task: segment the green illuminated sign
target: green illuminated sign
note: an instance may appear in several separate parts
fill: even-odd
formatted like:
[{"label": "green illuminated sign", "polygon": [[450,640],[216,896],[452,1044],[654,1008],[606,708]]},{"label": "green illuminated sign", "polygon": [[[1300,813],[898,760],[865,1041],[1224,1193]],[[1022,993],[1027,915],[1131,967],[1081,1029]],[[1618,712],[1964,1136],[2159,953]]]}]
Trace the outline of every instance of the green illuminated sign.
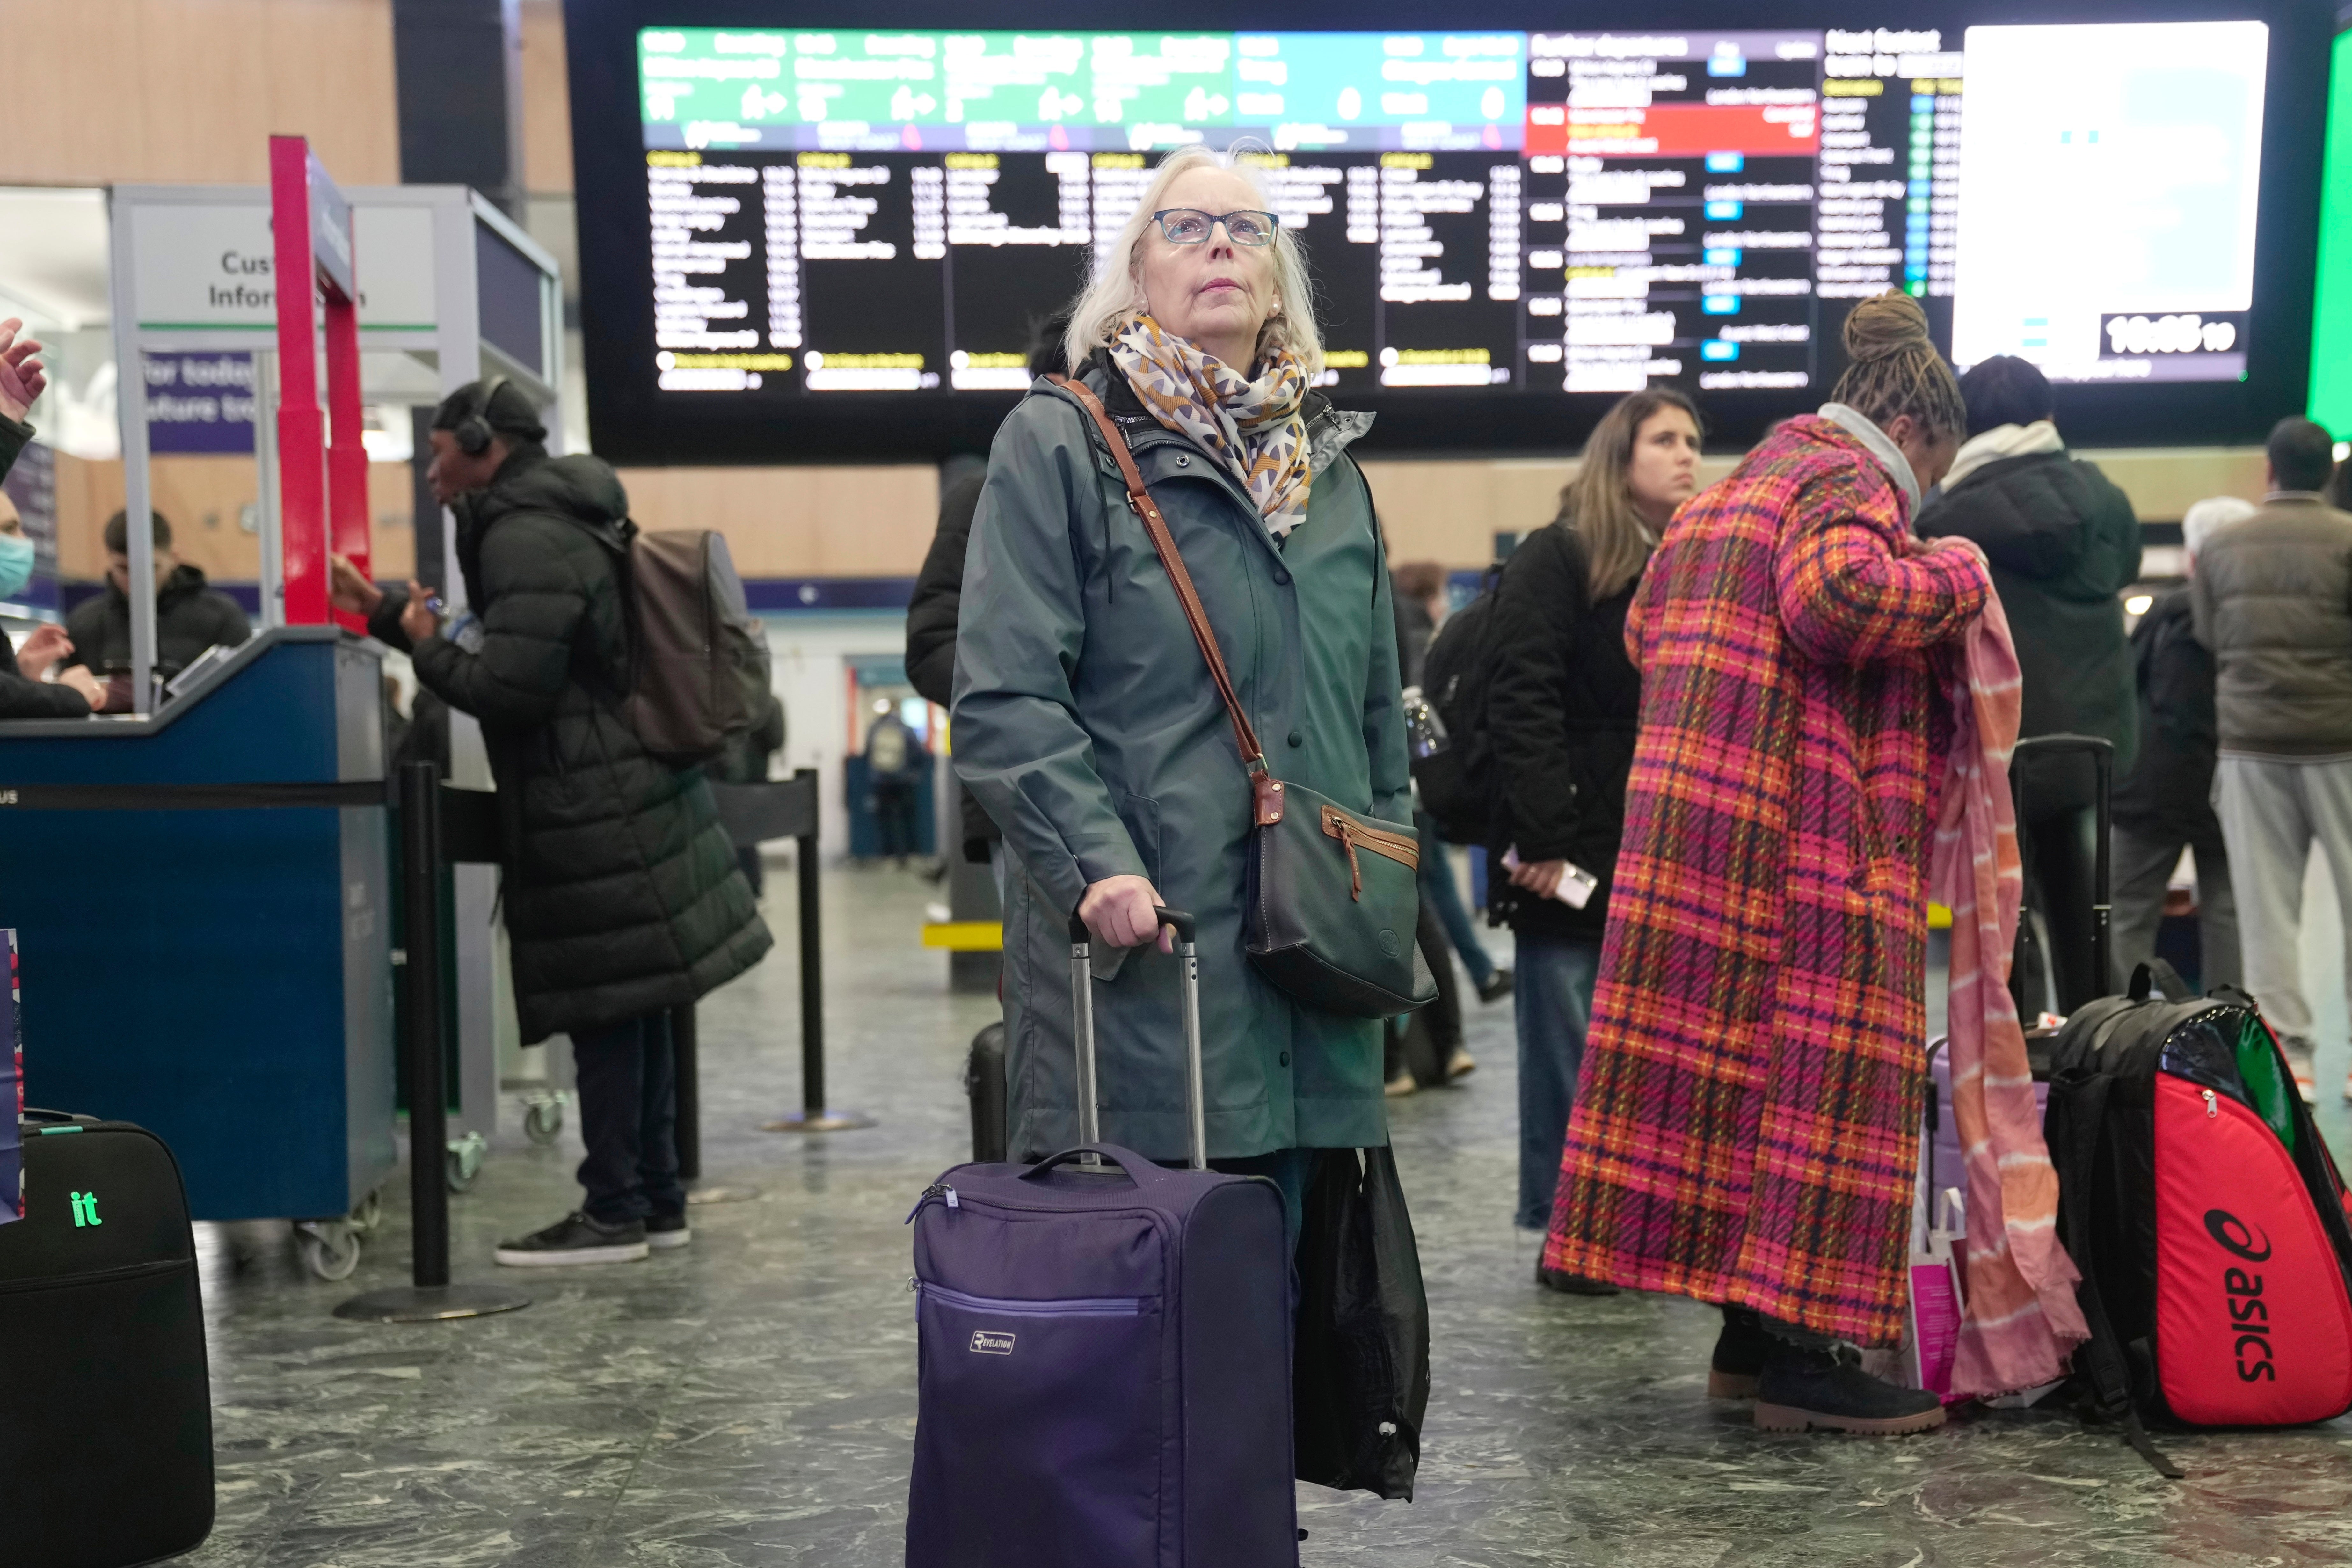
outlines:
[{"label": "green illuminated sign", "polygon": [[2326,129],[2307,414],[2339,438],[2352,437],[2352,31],[2335,39]]},{"label": "green illuminated sign", "polygon": [[97,1213],[97,1197],[94,1192],[73,1192],[68,1194],[76,1227],[97,1226],[103,1223]]}]

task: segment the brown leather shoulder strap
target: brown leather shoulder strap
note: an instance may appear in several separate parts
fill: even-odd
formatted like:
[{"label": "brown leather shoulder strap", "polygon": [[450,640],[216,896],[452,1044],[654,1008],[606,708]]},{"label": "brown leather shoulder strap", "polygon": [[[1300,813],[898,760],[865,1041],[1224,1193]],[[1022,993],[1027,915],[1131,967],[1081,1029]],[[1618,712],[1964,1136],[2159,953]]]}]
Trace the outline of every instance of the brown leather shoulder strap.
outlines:
[{"label": "brown leather shoulder strap", "polygon": [[1281,815],[1280,784],[1269,779],[1262,748],[1242,706],[1196,589],[1166,522],[1141,478],[1125,439],[1098,397],[1077,380],[1055,374],[1046,379],[1076,396],[1101,431],[1126,485],[1129,504],[1142,522],[1173,584],[1186,617],[1228,714],[1243,760],[1253,776],[1259,823],[1279,820]]}]

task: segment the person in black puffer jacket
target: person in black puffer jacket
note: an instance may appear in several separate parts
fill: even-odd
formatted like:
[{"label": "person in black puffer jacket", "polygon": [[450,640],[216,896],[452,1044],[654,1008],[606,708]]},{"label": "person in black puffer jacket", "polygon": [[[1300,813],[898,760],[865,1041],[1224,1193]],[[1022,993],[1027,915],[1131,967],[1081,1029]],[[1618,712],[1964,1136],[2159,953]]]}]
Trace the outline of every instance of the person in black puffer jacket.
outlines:
[{"label": "person in black puffer jacket", "polygon": [[[2137,700],[2119,595],[2139,577],[2142,533],[2130,501],[2094,464],[2068,456],[2053,420],[2055,401],[2043,373],[2023,359],[1997,355],[1972,367],[1960,380],[1970,430],[1937,494],[1920,510],[1916,529],[1923,538],[1959,534],[1982,547],[2013,638],[2021,675],[2021,739],[2065,733],[2105,738],[2113,744],[2116,778],[2129,773],[2137,744]],[[2043,914],[2061,1013],[2105,994],[2107,977],[2093,972],[2090,918],[2095,824],[2093,773],[2085,758],[2022,760],[2019,773],[2028,904]]]},{"label": "person in black puffer jacket", "polygon": [[[1549,1224],[1584,1047],[1640,715],[1640,677],[1624,649],[1625,617],[1652,549],[1676,508],[1696,491],[1701,426],[1695,407],[1677,392],[1656,388],[1623,397],[1592,431],[1576,477],[1562,492],[1560,518],[1523,539],[1504,571],[1491,612],[1494,670],[1485,711],[1501,795],[1487,858],[1489,918],[1514,929],[1521,1142],[1516,1225],[1541,1234]],[[1538,1283],[1572,1293],[1614,1294],[1610,1288],[1541,1268]],[[1598,882],[1580,908],[1559,896],[1579,870]],[[1517,868],[1504,874],[1505,854],[1515,851]]]},{"label": "person in black puffer jacket", "polygon": [[[943,468],[940,503],[934,538],[923,562],[908,611],[905,662],[909,684],[926,700],[944,707],[951,706],[955,652],[965,555],[972,522],[986,474],[985,461],[952,458]],[[986,865],[1002,835],[971,793],[959,787],[962,855],[968,862]]]},{"label": "person in black puffer jacket", "polygon": [[[2238,930],[2225,839],[2211,799],[2219,745],[2214,657],[2194,637],[2192,593],[2185,584],[2155,602],[2131,634],[2140,708],[2138,755],[2132,770],[2117,780],[2112,818],[2113,990],[2122,993],[2136,964],[2154,958],[2167,890],[2184,847],[2193,851],[2200,942],[2199,984],[2201,990],[2242,984]],[[2238,497],[2214,497],[2191,505],[2182,521],[2184,550],[2192,574],[2200,544],[2215,528],[2254,515],[2255,506]]]},{"label": "person in black puffer jacket", "polygon": [[445,633],[419,587],[381,593],[338,558],[334,581],[338,605],[367,616],[372,634],[411,653],[420,684],[480,721],[506,832],[501,896],[523,1043],[568,1032],[578,1067],[586,1201],[582,1211],[496,1251],[501,1264],[627,1261],[688,1239],[674,1136],[676,1077],[668,1014],[747,970],[772,945],[700,769],[676,770],[649,754],[620,711],[629,683],[628,614],[623,568],[633,528],[618,476],[593,457],[549,458],[537,416],[520,390],[501,381],[464,386],[436,412],[430,483],[457,515],[457,555],[471,616]]}]

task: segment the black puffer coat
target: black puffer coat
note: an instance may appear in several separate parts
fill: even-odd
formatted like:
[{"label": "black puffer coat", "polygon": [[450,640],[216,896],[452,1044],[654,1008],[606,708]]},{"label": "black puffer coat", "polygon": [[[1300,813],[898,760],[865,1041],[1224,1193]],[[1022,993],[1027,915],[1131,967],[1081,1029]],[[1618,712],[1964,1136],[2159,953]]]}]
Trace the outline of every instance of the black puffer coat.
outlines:
[{"label": "black puffer coat", "polygon": [[[746,970],[772,945],[699,768],[677,772],[650,756],[617,710],[627,673],[627,624],[620,567],[630,535],[625,494],[611,467],[590,457],[551,459],[535,445],[517,449],[487,489],[459,504],[458,562],[482,635],[473,652],[436,633],[413,650],[421,683],[481,722],[504,819],[507,850],[501,893],[523,1041],[622,1022],[690,1002]],[[371,620],[371,631],[398,647],[403,595],[389,595]]]},{"label": "black puffer coat", "polygon": [[[211,647],[238,647],[251,636],[250,625],[241,607],[225,594],[210,587],[201,569],[183,562],[163,578],[157,590],[155,658],[160,673],[174,676]],[[74,646],[62,664],[85,666],[100,673],[128,669],[131,657],[129,598],[108,580],[101,593],[81,602],[67,616],[66,627]]]},{"label": "black puffer coat", "polygon": [[2018,456],[1984,464],[1920,510],[1916,529],[1923,538],[1962,535],[1982,547],[2012,635],[2021,672],[2021,738],[2065,733],[2104,737],[2113,744],[2117,774],[2128,770],[2137,749],[2138,705],[2119,595],[2139,576],[2142,532],[2128,498],[2093,464],[2058,451]]},{"label": "black puffer coat", "polygon": [[[1601,939],[1605,931],[1610,889],[1622,826],[1626,790],[1639,726],[1641,679],[1624,649],[1625,619],[1637,583],[1597,604],[1591,602],[1588,557],[1580,539],[1564,524],[1555,523],[1531,532],[1514,552],[1496,590],[1491,636],[1495,666],[1486,710],[1500,797],[1489,858],[1488,900],[1495,917],[1526,935]],[[1512,887],[1500,865],[1503,851],[1515,846],[1523,862],[1565,859],[1599,878],[1601,885],[1582,910]]]}]

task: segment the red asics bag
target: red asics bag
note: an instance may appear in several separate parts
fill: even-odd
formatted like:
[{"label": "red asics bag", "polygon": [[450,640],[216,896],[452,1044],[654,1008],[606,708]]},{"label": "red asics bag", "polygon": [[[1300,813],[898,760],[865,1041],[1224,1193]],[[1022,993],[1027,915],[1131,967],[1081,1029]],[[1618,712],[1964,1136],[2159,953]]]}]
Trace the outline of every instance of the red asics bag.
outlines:
[{"label": "red asics bag", "polygon": [[2124,1419],[2133,1445],[2167,1474],[2179,1474],[2148,1446],[2139,1417],[2200,1426],[2270,1426],[2326,1421],[2352,1409],[2352,1226],[2347,1226],[2344,1183],[2252,999],[2231,989],[2194,1000],[2167,966],[2140,966],[2128,996],[2105,998],[2077,1010],[2056,1042],[2047,1135],[2062,1184],[2060,1236],[2085,1275],[2080,1296],[2094,1334],[2076,1362],[2095,1414]]}]

